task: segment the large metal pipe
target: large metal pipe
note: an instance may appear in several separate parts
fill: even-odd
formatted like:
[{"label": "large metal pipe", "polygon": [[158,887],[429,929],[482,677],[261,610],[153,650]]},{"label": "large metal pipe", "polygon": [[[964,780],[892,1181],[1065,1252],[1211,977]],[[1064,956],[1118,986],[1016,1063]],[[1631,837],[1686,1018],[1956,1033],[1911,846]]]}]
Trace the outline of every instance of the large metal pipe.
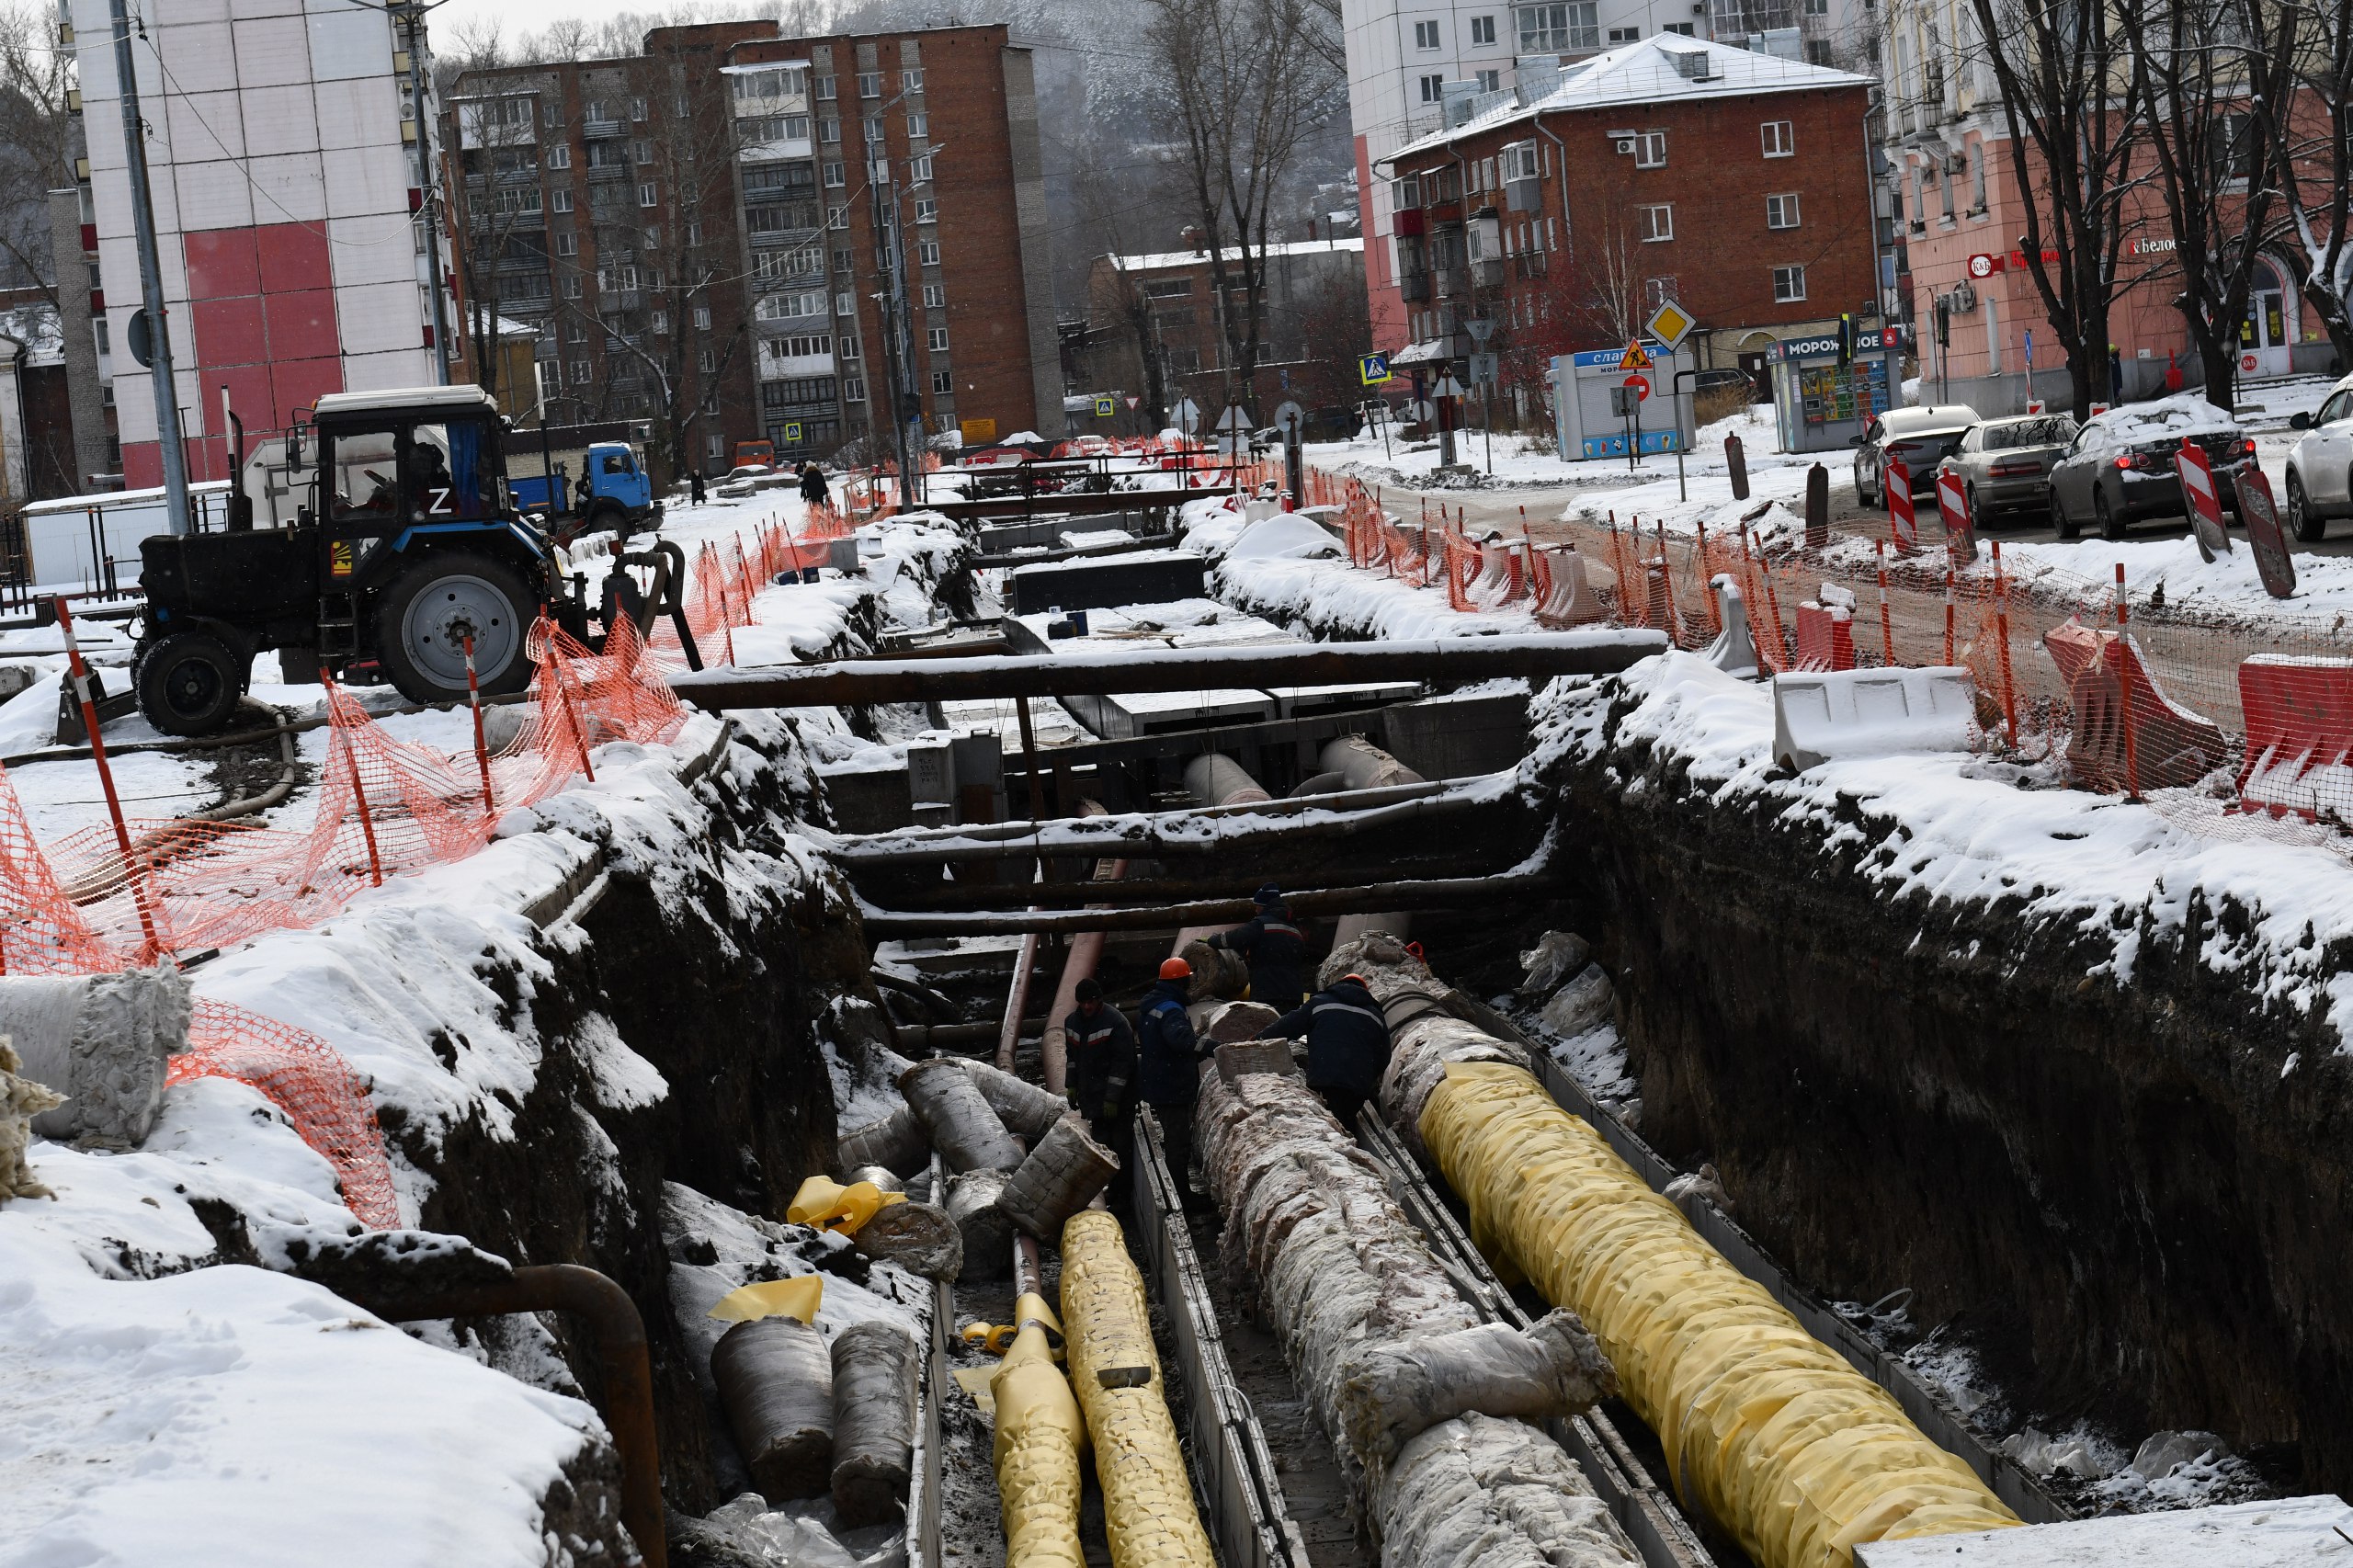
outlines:
[{"label": "large metal pipe", "polygon": [[[1086,930],[1145,930],[1216,929],[1219,923],[1238,924],[1249,917],[1255,907],[1249,897],[1242,897],[1136,909],[957,913],[890,910],[866,905],[859,914],[868,940],[920,937],[1067,933]],[[1286,900],[1294,915],[1313,915],[1400,909],[1488,906],[1497,898],[1552,892],[1560,882],[1551,870],[1542,869],[1488,877],[1414,881],[1303,892]]]},{"label": "large metal pipe", "polygon": [[1516,769],[1438,782],[1247,804],[1229,809],[1194,807],[1161,812],[1056,818],[1039,823],[1026,820],[900,828],[868,835],[809,833],[813,840],[830,854],[853,858],[892,848],[933,843],[966,845],[1021,840],[1024,846],[1041,833],[1081,832],[1126,843],[1123,835],[1169,824],[1238,815],[1275,817],[1368,808],[1437,794],[1506,787],[1516,777]]},{"label": "large metal pipe", "polygon": [[670,687],[681,699],[706,710],[880,704],[975,699],[1182,691],[1213,687],[1330,685],[1406,680],[1461,684],[1508,676],[1541,680],[1556,676],[1613,674],[1668,647],[1663,631],[1590,630],[1550,634],[1134,652],[1108,655],[858,661],[794,666],[770,665],[708,671],[674,676]]},{"label": "large metal pipe", "polygon": [[[1199,805],[1209,808],[1224,808],[1271,802],[1271,796],[1240,763],[1220,753],[1209,752],[1196,757],[1185,768],[1184,782]],[[1193,943],[1235,928],[1245,917],[1190,926],[1178,929],[1172,946],[1172,956],[1182,956]]]},{"label": "large metal pipe", "polygon": [[[1234,893],[1238,880],[1256,877],[1246,869],[1216,876],[1199,875],[1044,885],[1033,890],[1027,906],[1035,909],[1119,908],[1147,904],[1170,904],[1216,899]],[[933,884],[927,880],[892,906],[918,910],[989,910],[1005,907],[1005,890],[983,885]],[[1526,846],[1498,845],[1494,855],[1474,855],[1438,845],[1421,862],[1426,869],[1444,870],[1459,880],[1488,870],[1501,875],[1526,856]],[[1377,866],[1353,871],[1321,871],[1280,878],[1285,893],[1358,886],[1366,875],[1383,874],[1401,879],[1412,876],[1408,858],[1401,855]],[[1498,858],[1502,864],[1482,865],[1474,862]],[[995,1039],[996,1025],[988,1025],[989,1038]],[[1038,1020],[1025,1021],[1025,1028],[1035,1028]],[[960,1038],[951,1032],[939,1038],[949,1040]]]},{"label": "large metal pipe", "polygon": [[[1360,735],[1337,737],[1321,749],[1319,766],[1341,776],[1344,789],[1353,790],[1424,782],[1422,776]],[[1411,934],[1411,914],[1394,910],[1342,915],[1336,927],[1332,943],[1336,949],[1362,937],[1368,931],[1381,930],[1403,938]]]},{"label": "large metal pipe", "polygon": [[[1104,947],[1104,932],[1095,929],[1074,934],[1041,1035],[1041,1079],[1049,1093],[1066,1094],[1067,1040],[1064,1022],[1076,1006],[1075,992],[1079,983],[1092,976]],[[1086,885],[1091,888],[1123,878],[1128,865],[1126,858],[1097,860]],[[1100,802],[1087,799],[1080,803],[1083,818],[1096,818],[1108,814]]]},{"label": "large metal pipe", "polygon": [[378,1299],[351,1296],[358,1304],[391,1323],[562,1311],[585,1320],[593,1331],[605,1396],[604,1416],[622,1464],[620,1517],[649,1568],[666,1568],[666,1542],[648,1342],[641,1316],[628,1294],[610,1278],[580,1265],[519,1266],[505,1279],[393,1292]]}]

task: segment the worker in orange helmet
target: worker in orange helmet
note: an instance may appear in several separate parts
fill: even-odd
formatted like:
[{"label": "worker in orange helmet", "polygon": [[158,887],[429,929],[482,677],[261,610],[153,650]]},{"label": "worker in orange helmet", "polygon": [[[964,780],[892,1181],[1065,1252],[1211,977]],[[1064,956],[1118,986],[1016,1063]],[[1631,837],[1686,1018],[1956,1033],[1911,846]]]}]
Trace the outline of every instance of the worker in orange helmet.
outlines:
[{"label": "worker in orange helmet", "polygon": [[1188,1176],[1193,1147],[1193,1112],[1199,1090],[1199,1065],[1211,1052],[1195,1032],[1187,1011],[1191,969],[1182,958],[1170,958],[1162,963],[1157,980],[1140,1004],[1136,1020],[1138,1097],[1151,1107],[1163,1131],[1165,1154],[1180,1197],[1189,1206],[1195,1205]]},{"label": "worker in orange helmet", "polygon": [[1305,1003],[1261,1029],[1260,1039],[1305,1039],[1307,1042],[1307,1082],[1351,1136],[1355,1133],[1358,1110],[1376,1096],[1392,1051],[1392,1040],[1384,1011],[1361,974],[1348,973],[1313,994]]}]

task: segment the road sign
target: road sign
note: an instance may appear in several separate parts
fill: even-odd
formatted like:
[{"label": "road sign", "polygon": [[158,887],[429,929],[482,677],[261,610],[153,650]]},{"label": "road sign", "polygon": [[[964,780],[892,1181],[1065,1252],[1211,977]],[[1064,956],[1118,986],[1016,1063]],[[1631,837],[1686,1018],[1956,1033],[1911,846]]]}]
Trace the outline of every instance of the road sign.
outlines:
[{"label": "road sign", "polygon": [[1097,418],[1107,418],[1114,416],[1117,407],[1117,400],[1113,395],[1097,395],[1094,401],[1094,413]]},{"label": "road sign", "polygon": [[2175,468],[2190,517],[2195,541],[2204,560],[2211,562],[2220,554],[2232,552],[2234,546],[2223,522],[2220,495],[2207,455],[2195,440],[2184,437],[2175,454]]},{"label": "road sign", "polygon": [[1978,253],[1969,256],[1967,262],[1967,272],[1972,278],[1980,279],[1989,278],[2001,270],[2003,266],[2003,258],[1985,253]]},{"label": "road sign", "polygon": [[1881,483],[1893,531],[1899,548],[1907,551],[1917,549],[1917,528],[1908,469],[1902,461],[1890,460],[1883,467]]},{"label": "road sign", "polygon": [[798,446],[803,441],[804,426],[801,422],[790,422],[782,426],[783,443],[789,446]]},{"label": "road sign", "polygon": [[1435,397],[1460,398],[1465,395],[1465,389],[1449,369],[1442,373],[1433,392]]},{"label": "road sign", "polygon": [[1359,356],[1359,368],[1360,382],[1365,385],[1374,385],[1387,382],[1392,379],[1387,355],[1383,353],[1370,353]]},{"label": "road sign", "polygon": [[153,336],[150,320],[145,310],[142,308],[132,312],[129,322],[127,335],[129,348],[135,361],[143,368],[153,368]]},{"label": "road sign", "polygon": [[1640,370],[1651,369],[1653,363],[1652,357],[1639,341],[1629,343],[1620,358],[1619,369],[1630,370]]},{"label": "road sign", "polygon": [[1185,396],[1175,412],[1179,426],[1188,434],[1195,433],[1199,427],[1201,412],[1199,406],[1189,396]]},{"label": "road sign", "polygon": [[1135,395],[1130,395],[1125,398],[1126,405],[1131,411],[1135,411],[1140,405],[1142,397]]},{"label": "road sign", "polygon": [[1670,351],[1679,347],[1681,341],[1698,324],[1674,301],[1669,300],[1664,301],[1645,324],[1645,331],[1666,346]]},{"label": "road sign", "polygon": [[1631,381],[1608,389],[1610,399],[1610,412],[1613,417],[1629,418],[1637,413],[1640,398],[1631,385]]},{"label": "road sign", "polygon": [[1251,428],[1251,422],[1247,413],[1240,404],[1230,404],[1222,415],[1216,424],[1217,430],[1227,432],[1245,431]]},{"label": "road sign", "polygon": [[1634,374],[1627,377],[1622,384],[1633,391],[1638,401],[1646,401],[1651,392],[1651,383],[1645,375]]},{"label": "road sign", "polygon": [[1484,318],[1466,319],[1463,324],[1474,343],[1484,344],[1492,334],[1495,324],[1492,320]]},{"label": "road sign", "polygon": [[2296,574],[2268,482],[2259,467],[2250,462],[2237,472],[2236,485],[2240,517],[2256,560],[2259,574],[2268,595],[2283,600],[2294,596]]},{"label": "road sign", "polygon": [[1307,415],[1303,408],[1296,401],[1285,401],[1275,410],[1272,422],[1274,426],[1289,433],[1302,434]]},{"label": "road sign", "polygon": [[1403,411],[1406,418],[1418,423],[1427,424],[1436,418],[1435,405],[1427,400],[1407,403]]},{"label": "road sign", "polygon": [[1492,353],[1476,353],[1469,356],[1469,369],[1472,381],[1474,385],[1494,386],[1499,381],[1499,355]]},{"label": "road sign", "polygon": [[1958,474],[1948,469],[1938,474],[1937,499],[1949,549],[1956,564],[1965,565],[1974,561],[1976,551],[1966,491]]}]

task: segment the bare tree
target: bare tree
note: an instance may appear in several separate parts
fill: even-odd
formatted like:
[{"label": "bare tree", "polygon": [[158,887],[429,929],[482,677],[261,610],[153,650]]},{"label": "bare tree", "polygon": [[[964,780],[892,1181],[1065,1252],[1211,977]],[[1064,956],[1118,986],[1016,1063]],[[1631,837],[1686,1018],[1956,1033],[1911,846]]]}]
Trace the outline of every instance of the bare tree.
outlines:
[{"label": "bare tree", "polygon": [[1229,403],[1247,400],[1265,348],[1267,261],[1276,211],[1302,149],[1342,105],[1341,75],[1318,42],[1330,20],[1317,0],[1154,0],[1147,46],[1164,73],[1188,199],[1209,256],[1212,295],[1225,345],[1226,397]]},{"label": "bare tree", "polygon": [[2091,403],[2115,403],[2120,390],[2110,385],[2109,318],[2117,300],[2148,275],[2148,266],[2127,261],[2127,243],[2136,227],[2135,210],[2147,187],[2145,126],[2127,38],[2105,5],[2072,0],[1972,0],[1980,49],[1998,89],[2014,181],[2023,194],[2024,230],[2016,242],[2071,373],[2075,418],[2087,418]]},{"label": "bare tree", "polygon": [[53,9],[18,0],[0,7],[0,274],[10,285],[38,287],[53,307],[57,304],[56,279],[51,244],[47,193],[70,180],[77,148],[75,121],[67,108],[68,93],[74,84],[72,51],[55,47]]},{"label": "bare tree", "polygon": [[[2301,292],[2327,333],[2341,366],[2353,367],[2353,312],[2348,312],[2347,296],[2353,290],[2353,0],[2312,0],[2313,32],[2301,60],[2295,98],[2285,112],[2271,116],[2271,149],[2284,211],[2283,251]],[[2316,191],[2307,187],[2301,169],[2315,165],[2325,171],[2325,185]]]}]

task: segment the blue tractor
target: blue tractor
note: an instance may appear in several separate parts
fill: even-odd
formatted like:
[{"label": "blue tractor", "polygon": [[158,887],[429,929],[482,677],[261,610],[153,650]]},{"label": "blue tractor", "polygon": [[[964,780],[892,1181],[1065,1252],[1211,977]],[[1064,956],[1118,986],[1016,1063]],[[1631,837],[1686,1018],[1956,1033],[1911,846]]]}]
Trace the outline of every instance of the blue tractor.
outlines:
[{"label": "blue tractor", "polygon": [[[256,528],[244,496],[236,497],[222,531],[148,537],[141,545],[146,599],[131,674],[140,710],[158,730],[181,736],[206,733],[225,724],[248,685],[255,654],[276,648],[290,679],[323,670],[345,679],[385,678],[417,703],[461,701],[468,695],[467,644],[484,696],[521,691],[533,673],[526,637],[542,605],[563,629],[592,647],[600,645],[580,577],[568,585],[546,535],[517,508],[503,471],[503,422],[492,396],[475,385],[328,394],[287,441],[289,477],[310,494],[290,528]],[[597,613],[608,631],[627,614],[643,630],[665,609],[684,632],[678,600],[684,556],[673,543],[637,555],[617,554]],[[652,588],[641,587],[628,568],[650,569]]]}]

